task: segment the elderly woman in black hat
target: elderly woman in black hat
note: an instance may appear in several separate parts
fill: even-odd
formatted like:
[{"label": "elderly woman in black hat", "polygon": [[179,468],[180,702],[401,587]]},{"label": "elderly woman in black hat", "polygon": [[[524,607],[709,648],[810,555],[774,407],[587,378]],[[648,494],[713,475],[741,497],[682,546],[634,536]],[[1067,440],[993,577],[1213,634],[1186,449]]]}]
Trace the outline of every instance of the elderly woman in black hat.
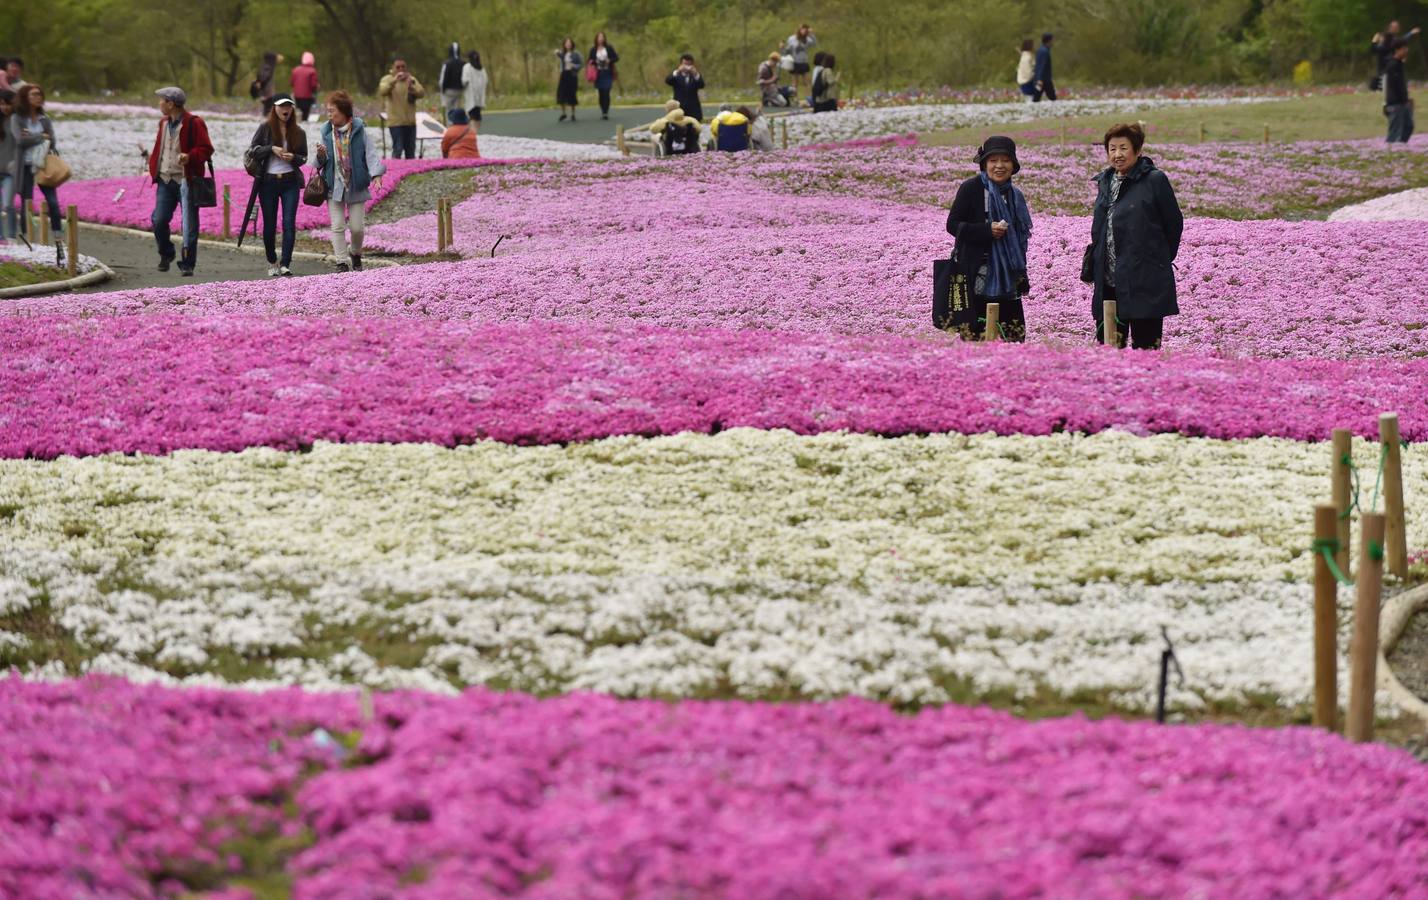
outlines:
[{"label": "elderly woman in black hat", "polygon": [[1021,298],[1029,292],[1026,257],[1032,226],[1031,214],[1021,191],[1012,184],[1012,178],[1020,169],[1014,141],[1007,136],[988,137],[975,156],[981,173],[961,183],[947,219],[947,230],[955,239],[949,317],[941,326],[956,331],[966,340],[980,340],[986,325],[986,307],[989,302],[1000,303],[999,326],[1003,340],[1020,342],[1025,340],[1025,319]]}]

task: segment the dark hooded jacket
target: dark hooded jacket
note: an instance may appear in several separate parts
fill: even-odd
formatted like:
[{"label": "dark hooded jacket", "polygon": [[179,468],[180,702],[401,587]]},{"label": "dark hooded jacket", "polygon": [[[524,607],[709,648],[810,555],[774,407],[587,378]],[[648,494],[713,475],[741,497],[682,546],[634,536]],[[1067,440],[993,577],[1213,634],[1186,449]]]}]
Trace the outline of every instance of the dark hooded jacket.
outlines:
[{"label": "dark hooded jacket", "polygon": [[[1183,216],[1168,178],[1149,157],[1141,156],[1121,188],[1113,222],[1116,250],[1115,288],[1118,318],[1123,320],[1164,317],[1178,313],[1173,263],[1178,253],[1183,230]],[[1094,266],[1093,314],[1100,309],[1106,282],[1106,229],[1114,170],[1109,167],[1094,179],[1099,189],[1094,209],[1091,235]]]}]

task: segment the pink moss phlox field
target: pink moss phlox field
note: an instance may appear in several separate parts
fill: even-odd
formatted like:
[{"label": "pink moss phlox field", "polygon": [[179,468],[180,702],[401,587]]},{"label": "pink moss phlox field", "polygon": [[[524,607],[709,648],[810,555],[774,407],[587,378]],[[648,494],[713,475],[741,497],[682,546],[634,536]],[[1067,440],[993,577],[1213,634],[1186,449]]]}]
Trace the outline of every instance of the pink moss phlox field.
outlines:
[{"label": "pink moss phlox field", "polygon": [[1375,438],[1379,411],[1399,410],[1407,440],[1428,439],[1428,360],[1366,362],[1319,360],[1250,361],[1093,350],[1074,352],[1043,346],[975,346],[949,339],[921,340],[892,335],[857,337],[787,332],[588,327],[574,323],[486,324],[408,319],[206,319],[149,317],[1,320],[0,457],[15,458],[129,452],[157,454],[190,447],[229,452],[262,445],[291,450],[322,440],[341,442],[430,442],[449,446],[485,438],[523,444],[577,441],[623,434],[707,433],[742,426],[814,433],[839,430],[890,435],[941,432],[1020,434],[1117,430],[1226,438],[1269,436],[1325,441],[1334,427],[1351,427],[1364,437]]},{"label": "pink moss phlox field", "polygon": [[[149,230],[154,206],[154,185],[145,177],[129,176],[71,182],[65,185],[63,203],[77,205],[79,217],[85,221]],[[458,160],[435,159],[385,160],[388,170],[380,190],[375,190],[369,208],[390,194],[404,177],[449,168],[472,168],[529,163],[533,161],[488,159]],[[236,237],[254,180],[241,169],[219,170],[215,173],[220,199],[225,185],[231,190],[231,227]],[[329,225],[326,206],[314,207],[299,205],[297,219],[298,227],[303,230],[324,229]],[[222,206],[200,210],[200,229],[203,234],[217,235],[222,233]],[[115,200],[121,188],[125,193]],[[304,168],[304,176],[312,170]]]},{"label": "pink moss phlox field", "polygon": [[[907,716],[859,699],[820,704],[622,701],[587,694],[548,699],[472,690],[455,699],[413,694],[377,695],[372,721],[362,721],[355,695],[176,690],[100,678],[39,685],[8,678],[0,688],[0,895],[19,897],[132,896],[220,888],[264,855],[240,856],[236,849],[285,834],[307,845],[286,865],[296,897],[461,896],[531,893],[542,896],[1040,896],[1075,889],[1086,896],[1325,896],[1348,890],[1363,896],[1411,896],[1428,878],[1428,770],[1400,751],[1302,728],[1276,730],[1065,719],[1029,723],[995,711],[948,706]],[[348,757],[312,738],[315,728],[361,736]]]},{"label": "pink moss phlox field", "polygon": [[[479,255],[469,261],[272,282],[236,282],[10,301],[4,311],[15,316],[174,313],[201,316],[306,316],[470,319],[477,322],[568,321],[603,327],[642,326],[937,336],[930,323],[931,265],[951,248],[942,212],[887,203],[807,196],[775,198],[750,186],[742,197],[703,188],[712,196],[689,202],[655,182],[618,208],[596,204],[603,216],[578,225],[568,217],[568,198],[544,189],[495,193],[460,205],[454,213],[458,246]],[[1410,358],[1428,353],[1428,266],[1428,231],[1391,223],[1339,223],[1190,219],[1176,266],[1182,314],[1166,320],[1166,349],[1176,352],[1237,358]],[[1029,257],[1032,292],[1025,302],[1030,340],[1085,346],[1092,338],[1091,291],[1078,277],[1082,249],[1090,236],[1087,218],[1038,218]],[[435,249],[433,227],[373,226],[371,241],[421,250]],[[500,234],[509,234],[496,258],[484,258]]]}]

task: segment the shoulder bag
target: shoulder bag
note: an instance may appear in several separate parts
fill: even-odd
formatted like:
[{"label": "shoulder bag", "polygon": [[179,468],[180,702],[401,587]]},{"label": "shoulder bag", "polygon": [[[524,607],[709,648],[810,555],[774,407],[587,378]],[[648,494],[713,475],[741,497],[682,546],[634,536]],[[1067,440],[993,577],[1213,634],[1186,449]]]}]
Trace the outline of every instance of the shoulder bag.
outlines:
[{"label": "shoulder bag", "polygon": [[70,179],[73,173],[71,167],[56,153],[49,151],[44,158],[43,165],[35,170],[35,183],[43,187],[58,187]]},{"label": "shoulder bag", "polygon": [[189,191],[196,208],[213,208],[218,206],[216,180],[211,160],[207,161],[208,174],[189,179]]},{"label": "shoulder bag", "polygon": [[302,202],[306,205],[316,207],[324,205],[328,199],[328,188],[323,176],[323,164],[318,164],[313,167],[311,174],[305,184],[302,194]]},{"label": "shoulder bag", "polygon": [[957,271],[957,265],[955,253],[947,258],[935,259],[933,265],[933,292],[932,315],[934,327],[945,331],[966,323],[971,306],[966,276]]}]

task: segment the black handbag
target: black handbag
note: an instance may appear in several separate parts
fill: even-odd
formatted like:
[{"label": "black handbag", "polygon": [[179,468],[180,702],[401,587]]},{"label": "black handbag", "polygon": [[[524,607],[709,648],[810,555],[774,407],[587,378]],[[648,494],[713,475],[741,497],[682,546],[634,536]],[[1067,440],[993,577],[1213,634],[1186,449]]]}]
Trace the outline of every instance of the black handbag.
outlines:
[{"label": "black handbag", "polygon": [[320,163],[314,167],[304,187],[301,197],[303,204],[316,207],[324,205],[328,199],[328,190],[326,182],[323,176],[323,167]]},{"label": "black handbag", "polygon": [[216,180],[211,160],[207,163],[209,175],[205,176],[200,176],[189,180],[189,189],[193,204],[197,208],[212,208],[217,207],[218,203]]},{"label": "black handbag", "polygon": [[1081,266],[1080,279],[1083,283],[1091,284],[1095,281],[1094,266],[1094,243],[1088,244],[1084,252]]},{"label": "black handbag", "polygon": [[967,323],[972,309],[965,276],[958,272],[955,257],[933,260],[933,291],[932,318],[934,326],[941,330],[949,330]]}]

